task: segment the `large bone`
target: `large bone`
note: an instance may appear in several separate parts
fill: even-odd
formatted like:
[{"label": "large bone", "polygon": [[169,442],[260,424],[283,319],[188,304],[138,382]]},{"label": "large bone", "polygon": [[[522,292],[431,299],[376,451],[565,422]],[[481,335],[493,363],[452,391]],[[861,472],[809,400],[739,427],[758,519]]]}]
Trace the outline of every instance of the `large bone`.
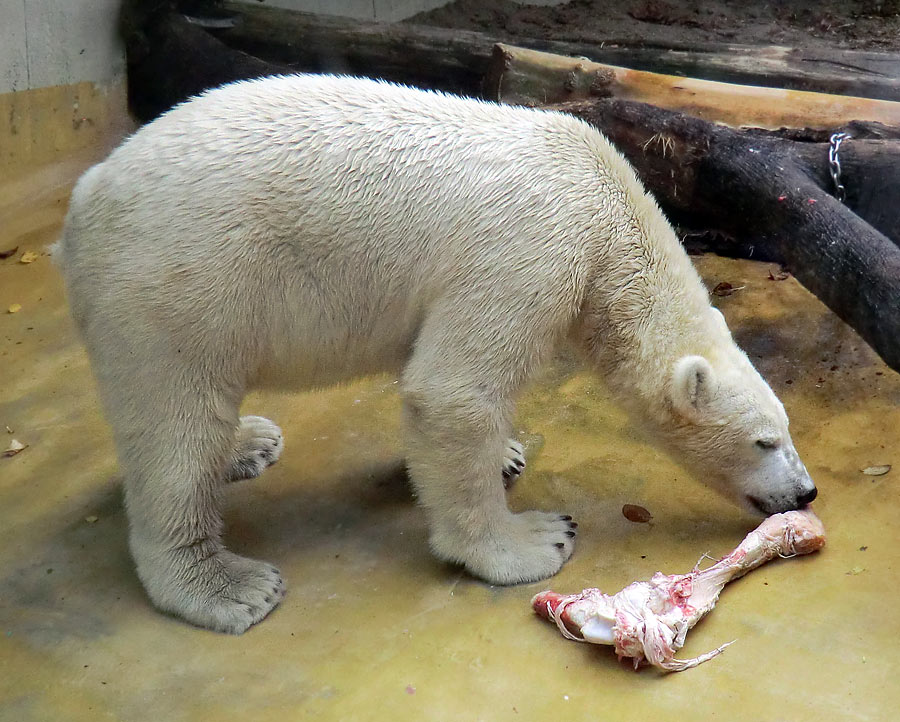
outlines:
[{"label": "large bone", "polygon": [[824,527],[810,508],[771,516],[745,538],[736,549],[708,568],[700,571],[699,564],[687,575],[667,575],[657,572],[649,582],[635,582],[613,596],[603,594],[599,589],[587,589],[576,595],[563,595],[547,590],[532,598],[532,606],[539,615],[555,623],[566,638],[582,642],[613,645],[620,658],[632,658],[636,670],[644,662],[668,671],[682,671],[696,666],[720,654],[730,643],[692,659],[678,660],[674,656],[683,645],[687,632],[714,607],[724,585],[774,558],[808,554],[820,549],[825,544]]}]

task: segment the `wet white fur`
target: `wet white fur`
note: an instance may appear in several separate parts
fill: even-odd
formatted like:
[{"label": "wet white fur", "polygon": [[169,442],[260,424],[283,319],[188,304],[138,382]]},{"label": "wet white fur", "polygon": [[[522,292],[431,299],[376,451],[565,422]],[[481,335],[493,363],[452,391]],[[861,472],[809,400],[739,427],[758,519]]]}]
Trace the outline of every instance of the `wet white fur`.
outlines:
[{"label": "wet white fur", "polygon": [[[561,341],[573,340],[629,410],[704,481],[730,483],[735,493],[770,499],[795,498],[797,479],[752,468],[750,456],[736,462],[732,446],[752,447],[755,436],[767,432],[792,451],[782,406],[737,347],[672,230],[625,160],[595,129],[564,114],[496,105],[359,79],[299,75],[232,84],[184,104],[137,132],[105,161],[85,173],[73,193],[60,252],[73,312],[89,351],[124,473],[132,550],[140,576],[156,605],[203,626],[238,633],[265,616],[283,595],[284,585],[273,566],[231,554],[221,545],[220,488],[255,433],[237,432],[239,402],[254,385],[313,388],[382,370],[401,373],[408,428],[406,451],[411,477],[429,522],[434,553],[493,583],[516,583],[553,575],[573,551],[570,524],[557,513],[508,511],[501,478],[515,396]],[[280,433],[270,432],[266,444],[280,453]],[[678,361],[699,356],[706,367]]]}]

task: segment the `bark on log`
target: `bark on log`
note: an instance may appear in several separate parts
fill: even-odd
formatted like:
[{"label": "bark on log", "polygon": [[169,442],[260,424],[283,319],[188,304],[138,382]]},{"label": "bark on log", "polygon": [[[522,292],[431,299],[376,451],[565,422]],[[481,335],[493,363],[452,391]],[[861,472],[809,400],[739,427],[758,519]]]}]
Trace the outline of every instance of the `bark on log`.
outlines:
[{"label": "bark on log", "polygon": [[689,77],[723,82],[900,101],[900,54],[824,48],[815,49],[733,44],[646,44],[637,39],[606,39],[601,43],[564,43],[565,49],[552,42],[507,38],[508,42],[533,49],[576,57],[586,57],[597,62],[663,74]]},{"label": "bark on log", "polygon": [[710,45],[690,48],[676,44],[647,46],[638,40],[604,39],[593,44],[525,38],[503,38],[485,33],[403,23],[397,24],[372,23],[311,15],[241,2],[224,2],[224,9],[240,19],[233,29],[215,31],[227,44],[258,56],[309,70],[358,73],[391,79],[416,78],[415,83],[476,95],[489,63],[492,45],[502,39],[538,50],[649,71],[735,83],[900,100],[900,54],[821,49],[808,51],[779,47],[756,47],[733,44]]},{"label": "bark on log", "polygon": [[734,126],[751,126],[773,129],[784,127],[833,128],[855,120],[868,120],[900,125],[900,102],[733,84],[645,72],[506,45],[498,44],[485,83],[487,98],[513,104],[543,105],[589,98],[613,97],[647,103],[663,108],[685,112],[697,117]]},{"label": "bark on log", "polygon": [[223,9],[234,14],[237,20],[234,27],[210,31],[230,47],[291,67],[298,71],[342,73],[374,77],[430,88],[478,96],[481,91],[482,79],[488,67],[495,38],[476,32],[403,24],[372,23],[335,17],[316,15],[263,6],[226,2]]},{"label": "bark on log", "polygon": [[894,370],[900,371],[900,248],[816,184],[813,174],[799,157],[795,142],[746,134],[685,115],[630,101],[608,99],[567,103],[554,108],[577,115],[599,128],[625,155],[672,218],[724,231],[755,249],[756,254],[778,259],[789,266],[797,279],[862,336]]},{"label": "bark on log", "polygon": [[[143,119],[149,119],[193,94],[221,82],[279,72],[318,71],[355,73],[477,96],[482,95],[482,80],[490,64],[492,48],[498,38],[482,33],[407,24],[380,24],[319,16],[246,3],[226,2],[216,17],[232,17],[234,27],[204,28],[189,23],[173,9],[187,0],[124,0],[121,26],[127,47],[134,110]],[[682,47],[638,46],[614,42],[587,44],[520,38],[516,42],[563,55],[582,56],[630,67],[730,81],[797,89],[855,93],[865,96],[900,99],[900,54],[842,51],[809,53],[776,48],[723,45],[691,50]]]},{"label": "bark on log", "polygon": [[[900,248],[900,167],[900,141],[894,140],[858,139],[853,136],[840,145],[839,158],[841,170],[841,181],[845,188],[845,205],[869,224],[889,238]],[[828,145],[819,143],[794,143],[791,147],[791,154],[821,188],[832,191],[833,185],[828,162]]]}]

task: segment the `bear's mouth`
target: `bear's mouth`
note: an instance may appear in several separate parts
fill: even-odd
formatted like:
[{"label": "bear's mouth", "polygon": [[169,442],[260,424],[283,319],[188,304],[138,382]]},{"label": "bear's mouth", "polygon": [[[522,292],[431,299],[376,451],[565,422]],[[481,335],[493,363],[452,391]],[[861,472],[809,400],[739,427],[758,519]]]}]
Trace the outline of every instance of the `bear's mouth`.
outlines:
[{"label": "bear's mouth", "polygon": [[767,516],[771,513],[764,502],[756,497],[748,494],[745,497],[752,507],[760,513]]}]

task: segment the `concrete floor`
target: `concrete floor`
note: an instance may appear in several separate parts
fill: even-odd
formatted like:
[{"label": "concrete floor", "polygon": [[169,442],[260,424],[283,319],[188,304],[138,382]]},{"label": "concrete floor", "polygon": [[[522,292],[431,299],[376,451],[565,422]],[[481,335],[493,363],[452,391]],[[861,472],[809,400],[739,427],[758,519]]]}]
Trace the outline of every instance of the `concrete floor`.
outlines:
[{"label": "concrete floor", "polygon": [[[58,275],[45,254],[29,265],[17,262],[22,250],[41,251],[59,232],[70,184],[85,162],[74,159],[0,186],[0,251],[19,245],[19,254],[0,263],[0,434],[30,445],[13,458],[0,458],[0,719],[5,720],[426,720],[651,720],[687,717],[697,720],[896,720],[900,635],[897,476],[900,471],[900,381],[863,342],[793,280],[768,281],[768,265],[706,257],[695,259],[710,286],[724,280],[743,289],[718,301],[736,334],[788,407],[795,441],[821,491],[816,507],[829,532],[827,549],[812,557],[774,563],[729,586],[715,611],[688,636],[685,657],[737,640],[721,657],[685,674],[634,673],[607,649],[574,644],[530,613],[529,598],[547,585],[566,593],[597,585],[610,592],[658,571],[685,573],[705,551],[717,556],[730,550],[756,522],[699,485],[643,441],[606,399],[600,383],[562,358],[520,402],[517,424],[528,446],[529,470],[510,495],[512,506],[565,510],[576,515],[580,530],[575,556],[551,582],[492,589],[430,557],[423,517],[412,502],[402,470],[397,399],[392,379],[378,378],[324,393],[251,396],[245,410],[271,417],[284,427],[287,449],[282,461],[260,479],[230,489],[227,539],[232,549],[276,563],[287,576],[289,595],[269,619],[239,638],[191,628],[150,608],[132,569],[110,435],[99,410],[86,358],[72,331]],[[650,525],[630,523],[620,513],[623,503],[643,504],[655,517]],[[893,462],[895,469],[882,477],[864,476],[859,469]]]}]

